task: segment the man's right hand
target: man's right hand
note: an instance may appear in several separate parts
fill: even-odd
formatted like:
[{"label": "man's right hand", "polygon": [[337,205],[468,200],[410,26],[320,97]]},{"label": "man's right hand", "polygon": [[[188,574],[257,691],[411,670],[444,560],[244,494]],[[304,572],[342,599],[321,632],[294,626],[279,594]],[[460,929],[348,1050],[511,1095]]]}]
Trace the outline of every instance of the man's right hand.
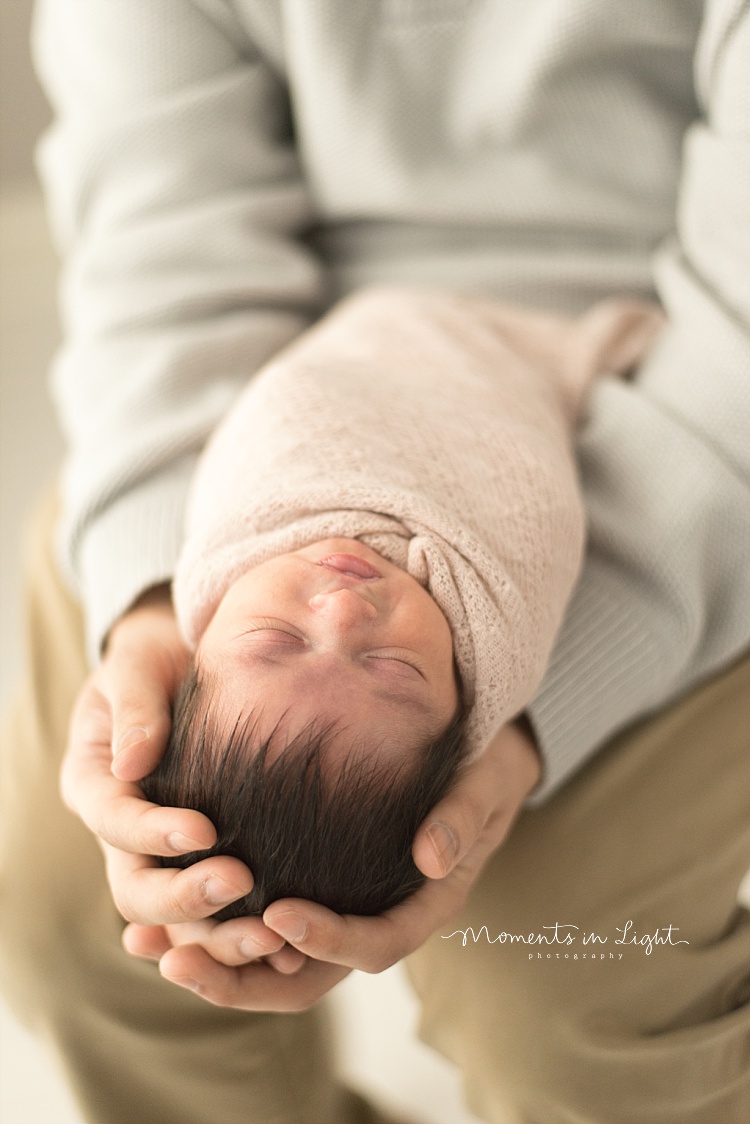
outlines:
[{"label": "man's right hand", "polygon": [[206,817],[193,810],[161,807],[146,801],[137,782],[154,769],[166,748],[171,722],[171,703],[176,690],[186,672],[189,656],[179,634],[167,589],[151,590],[111,629],[104,660],[83,685],[74,709],[61,776],[63,801],[97,836],[106,858],[107,876],[116,906],[126,920],[143,924],[165,924],[202,919],[252,890],[253,879],[248,869],[236,859],[220,855],[182,870],[161,867],[153,856],[168,856],[211,847],[217,838],[214,827]]},{"label": "man's right hand", "polygon": [[[162,975],[179,986],[194,990],[210,1003],[250,1011],[302,1011],[311,1007],[354,968],[367,972],[380,972],[420,947],[434,931],[457,915],[490,855],[505,841],[528,795],[540,780],[542,766],[530,726],[524,721],[510,723],[497,733],[483,754],[463,768],[453,789],[430,813],[417,833],[413,849],[414,861],[429,880],[413,896],[378,917],[340,916],[314,902],[288,899],[271,903],[261,918],[245,918],[221,923],[201,922],[194,925],[128,926],[123,935],[125,948],[135,955],[159,960]],[[272,972],[263,960],[263,947],[272,947],[273,937],[290,942],[271,960]]]}]

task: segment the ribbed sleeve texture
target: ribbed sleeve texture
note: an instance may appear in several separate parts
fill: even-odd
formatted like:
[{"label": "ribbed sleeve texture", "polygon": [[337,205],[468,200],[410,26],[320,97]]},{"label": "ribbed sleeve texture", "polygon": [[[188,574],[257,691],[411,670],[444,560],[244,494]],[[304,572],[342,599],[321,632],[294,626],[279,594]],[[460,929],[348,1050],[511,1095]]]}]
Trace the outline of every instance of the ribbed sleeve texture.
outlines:
[{"label": "ribbed sleeve texture", "polygon": [[95,660],[107,629],[138,592],[138,582],[160,581],[174,570],[187,481],[181,466],[198,451],[251,372],[298,333],[319,310],[321,274],[314,256],[294,237],[310,222],[310,209],[291,137],[288,102],[282,85],[222,4],[197,5],[183,0],[130,0],[101,4],[99,0],[47,1],[38,5],[34,41],[39,68],[57,112],[56,122],[39,147],[39,168],[48,187],[53,225],[65,259],[61,296],[65,341],[53,369],[53,390],[69,447],[63,482],[63,565],[85,601],[90,657]]},{"label": "ribbed sleeve texture", "polygon": [[370,283],[427,283],[575,314],[602,297],[659,295],[670,325],[630,384],[600,383],[590,398],[578,448],[589,529],[588,554],[545,679],[529,713],[545,758],[545,776],[534,800],[544,800],[612,734],[724,666],[750,643],[750,235],[750,10],[743,0],[620,4],[614,0],[496,0],[482,4],[264,0],[39,0],[35,33],[35,56],[58,116],[39,153],[65,266],[61,293],[66,342],[53,371],[53,388],[69,443],[61,536],[65,566],[87,607],[91,653],[142,582],[162,580],[176,557],[189,464],[250,375],[347,290]]},{"label": "ribbed sleeve texture", "polygon": [[655,281],[670,323],[632,386],[604,383],[595,387],[578,447],[590,531],[586,563],[543,684],[529,712],[545,756],[545,776],[532,802],[542,801],[610,735],[667,702],[737,657],[750,644],[750,213],[750,6],[746,3],[709,4],[696,56],[696,75],[703,113],[687,132],[674,235],[655,259]]}]

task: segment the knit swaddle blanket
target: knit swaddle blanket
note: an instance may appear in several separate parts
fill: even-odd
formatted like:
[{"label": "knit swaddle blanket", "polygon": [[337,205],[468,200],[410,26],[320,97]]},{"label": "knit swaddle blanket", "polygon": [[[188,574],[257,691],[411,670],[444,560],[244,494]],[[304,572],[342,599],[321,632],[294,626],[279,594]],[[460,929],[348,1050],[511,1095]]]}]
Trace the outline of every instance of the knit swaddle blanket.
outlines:
[{"label": "knit swaddle blanket", "polygon": [[185,640],[195,648],[227,589],[247,570],[275,556],[336,535],[358,539],[407,571],[429,591],[448,620],[468,715],[468,753],[480,752],[500,726],[524,709],[540,682],[583,558],[585,523],[573,451],[573,429],[586,388],[597,372],[624,373],[643,355],[662,322],[655,307],[636,301],[605,301],[578,320],[567,320],[480,298],[424,290],[376,288],[348,297],[255,375],[208,444],[197,469],[187,513],[187,535],[173,584],[176,609]]}]

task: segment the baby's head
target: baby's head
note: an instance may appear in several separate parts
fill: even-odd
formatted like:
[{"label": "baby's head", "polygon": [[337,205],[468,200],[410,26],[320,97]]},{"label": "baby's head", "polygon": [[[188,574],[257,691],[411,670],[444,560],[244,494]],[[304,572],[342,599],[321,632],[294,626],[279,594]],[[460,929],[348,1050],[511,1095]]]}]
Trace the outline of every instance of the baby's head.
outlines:
[{"label": "baby's head", "polygon": [[423,881],[410,856],[415,829],[452,784],[462,756],[462,710],[449,625],[431,595],[410,575],[354,539],[329,539],[269,560],[244,573],[225,593],[197,648],[193,671],[176,702],[172,738],[162,764],[143,784],[147,797],[161,804],[198,808],[217,827],[218,841],[211,850],[164,861],[183,866],[215,854],[231,854],[247,863],[256,878],[253,893],[216,915],[223,918],[261,912],[274,899],[291,896],[313,899],[339,912],[373,914],[393,906]]}]

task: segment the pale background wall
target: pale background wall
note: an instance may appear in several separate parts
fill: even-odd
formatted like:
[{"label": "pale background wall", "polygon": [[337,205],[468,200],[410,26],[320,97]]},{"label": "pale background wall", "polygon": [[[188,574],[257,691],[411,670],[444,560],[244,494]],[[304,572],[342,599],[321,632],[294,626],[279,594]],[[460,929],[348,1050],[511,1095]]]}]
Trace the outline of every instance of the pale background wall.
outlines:
[{"label": "pale background wall", "polygon": [[4,185],[15,180],[28,180],[32,174],[32,151],[36,137],[49,118],[49,109],[31,68],[27,46],[31,7],[31,0],[4,0],[0,7],[0,180]]},{"label": "pale background wall", "polygon": [[[33,174],[32,153],[35,140],[50,114],[32,73],[27,48],[31,0],[0,0],[0,697],[4,702],[12,688],[20,657],[20,583],[18,551],[23,515],[60,461],[61,443],[46,392],[46,371],[58,337],[55,310],[56,261],[47,235],[43,205]],[[458,1077],[452,1069],[412,1038],[417,1010],[398,969],[377,977],[354,975],[336,991],[342,1031],[342,1067],[351,1080],[415,1119],[435,1124],[471,1124],[473,1118],[462,1110]],[[4,1124],[82,1124],[57,1071],[53,1057],[0,1005],[0,1121]]]}]

